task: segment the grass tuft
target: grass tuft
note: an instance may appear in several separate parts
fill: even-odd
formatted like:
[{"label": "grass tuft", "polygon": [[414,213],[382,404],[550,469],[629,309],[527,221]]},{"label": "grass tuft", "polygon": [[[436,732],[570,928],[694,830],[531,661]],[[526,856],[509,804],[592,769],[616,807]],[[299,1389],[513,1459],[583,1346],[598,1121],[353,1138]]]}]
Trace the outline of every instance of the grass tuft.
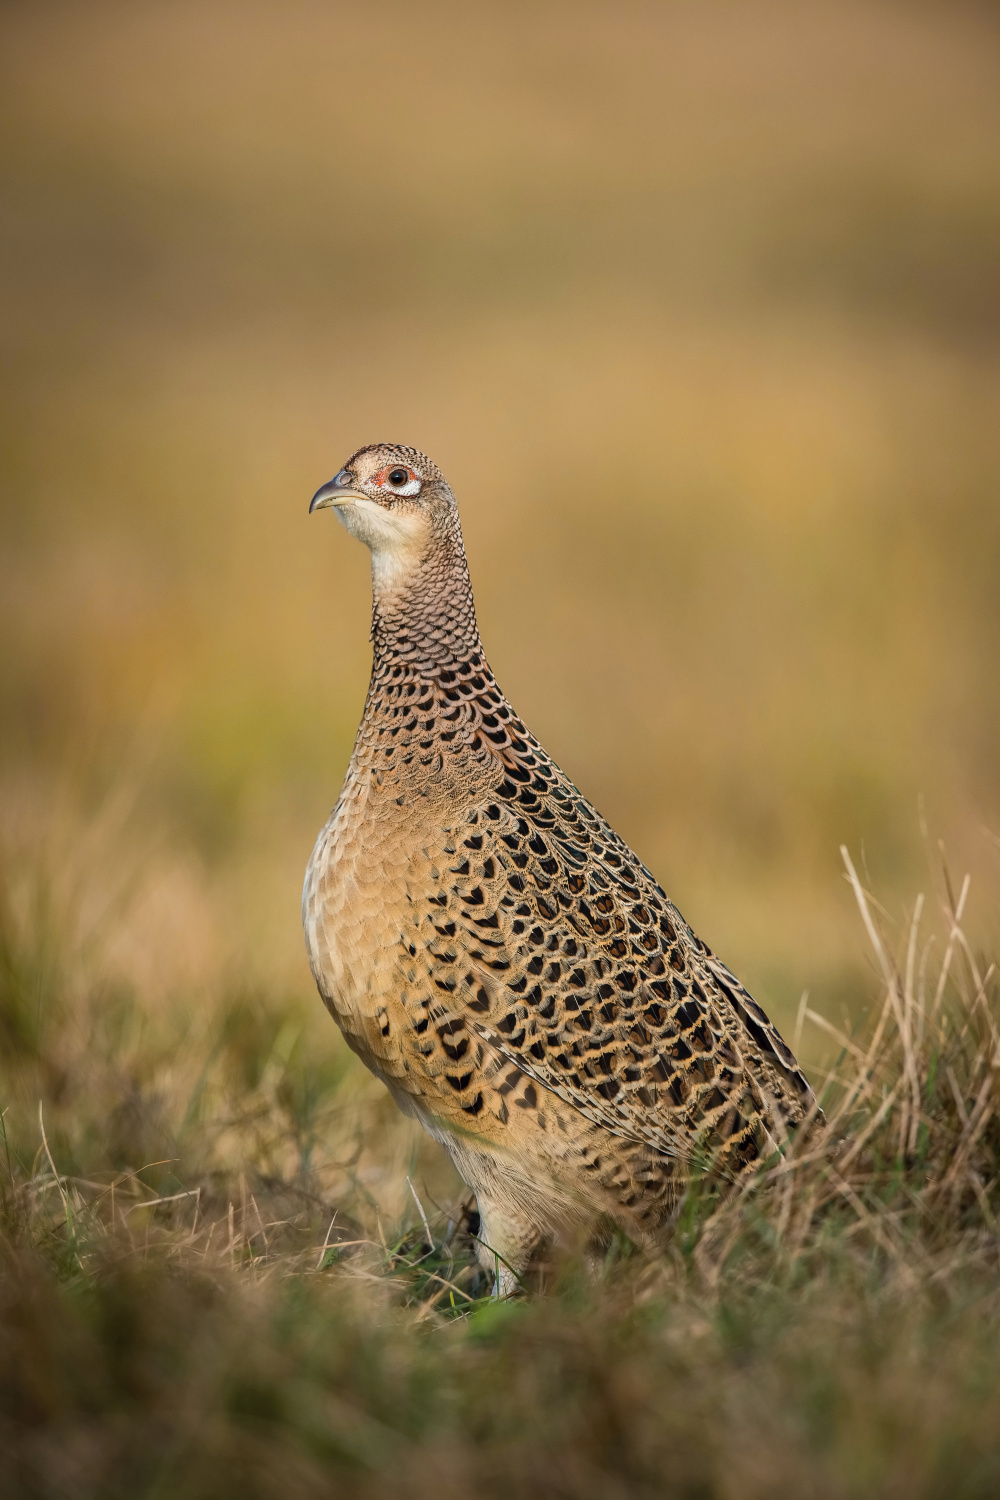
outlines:
[{"label": "grass tuft", "polygon": [[[74,954],[45,935],[45,964],[30,902],[19,925],[6,905],[0,1010],[4,1041],[0,1133],[0,1435],[6,1495],[294,1496],[459,1494],[757,1496],[992,1496],[1000,1483],[1000,990],[995,967],[974,950],[963,925],[970,894],[947,877],[936,933],[922,898],[894,935],[844,852],[845,866],[876,965],[878,1002],[850,1032],[804,1007],[805,1022],[836,1045],[818,1085],[825,1116],[746,1182],[726,1188],[694,1182],[665,1246],[647,1253],[616,1236],[597,1265],[568,1252],[540,1267],[541,1294],[497,1305],[473,1256],[478,1220],[471,1200],[443,1202],[396,1163],[380,1097],[361,1093],[342,1054],[311,1054],[306,1013],[241,992],[198,1019],[189,1008],[151,1016],[137,994],[74,970]],[[377,1201],[394,1175],[406,1185],[390,1220]],[[383,1129],[382,1178],[371,1163]]]}]

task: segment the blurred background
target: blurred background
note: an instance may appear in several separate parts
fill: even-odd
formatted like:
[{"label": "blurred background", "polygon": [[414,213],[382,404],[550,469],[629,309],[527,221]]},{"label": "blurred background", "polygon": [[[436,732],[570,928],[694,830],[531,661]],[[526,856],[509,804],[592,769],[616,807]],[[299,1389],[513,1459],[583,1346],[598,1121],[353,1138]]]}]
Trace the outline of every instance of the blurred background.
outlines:
[{"label": "blurred background", "polygon": [[[930,879],[927,856],[943,838],[957,873],[973,870],[974,928],[995,931],[1000,821],[1000,420],[1000,14],[989,4],[671,0],[336,3],[332,0],[7,0],[2,27],[2,550],[0,554],[0,844],[9,930],[59,931],[67,1005],[90,983],[76,1044],[83,1056],[121,993],[147,1018],[210,1016],[237,993],[272,1020],[238,1046],[355,1076],[312,988],[298,923],[301,873],[345,771],[369,673],[369,558],[327,515],[307,517],[308,498],[360,444],[385,438],[419,446],[439,462],[458,494],[486,649],[502,686],[534,732],[651,867],[685,914],[791,1032],[801,991],[832,1015],[870,995],[865,944],[837,854],[846,842],[894,921]],[[105,1047],[120,1060],[132,1045],[121,1031]]]}]

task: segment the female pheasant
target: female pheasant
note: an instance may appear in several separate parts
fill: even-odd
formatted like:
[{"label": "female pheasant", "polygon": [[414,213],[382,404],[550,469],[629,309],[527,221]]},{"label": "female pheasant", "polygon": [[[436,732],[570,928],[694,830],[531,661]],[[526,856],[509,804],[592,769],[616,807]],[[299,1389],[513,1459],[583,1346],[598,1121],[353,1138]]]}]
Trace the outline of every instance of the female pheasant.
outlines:
[{"label": "female pheasant", "polygon": [[360,449],[312,499],[310,511],[332,506],[344,526],[372,550],[374,669],[342,794],[309,859],[303,894],[303,920],[311,967],[320,993],[354,1051],[448,1152],[478,1201],[482,1263],[495,1273],[498,1296],[512,1292],[537,1246],[570,1227],[590,1233],[611,1222],[642,1243],[668,1220],[693,1162],[732,1176],[745,1169],[816,1108],[811,1090],[788,1046],[751,996],[693,932],[646,868],[527,731],[496,684],[481,647],[456,502],[439,468],[413,448],[381,443]]}]

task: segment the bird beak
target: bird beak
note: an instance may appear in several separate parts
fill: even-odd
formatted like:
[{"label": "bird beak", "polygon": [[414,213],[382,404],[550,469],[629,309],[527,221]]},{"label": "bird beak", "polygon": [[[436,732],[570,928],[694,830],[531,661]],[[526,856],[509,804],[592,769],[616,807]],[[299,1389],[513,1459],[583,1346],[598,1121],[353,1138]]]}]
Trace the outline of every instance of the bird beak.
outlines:
[{"label": "bird beak", "polygon": [[357,499],[367,498],[362,492],[351,488],[351,477],[343,468],[328,482],[319,488],[312,498],[309,508],[309,514],[319,509],[351,504]]}]

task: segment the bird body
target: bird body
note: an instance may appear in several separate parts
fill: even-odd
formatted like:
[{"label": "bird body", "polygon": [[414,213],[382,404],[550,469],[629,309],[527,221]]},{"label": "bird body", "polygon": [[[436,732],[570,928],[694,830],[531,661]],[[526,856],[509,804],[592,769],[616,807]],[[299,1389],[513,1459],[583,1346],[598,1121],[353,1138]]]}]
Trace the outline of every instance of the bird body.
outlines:
[{"label": "bird body", "polygon": [[812,1093],[790,1050],[755,1001],[694,933],[641,862],[532,737],[499,690],[482,652],[456,504],[437,466],[414,449],[376,444],[358,452],[314,499],[313,509],[332,504],[348,529],[371,546],[373,561],[373,669],[366,705],[341,796],[312,853],[303,891],[303,920],[313,977],[351,1047],[449,1153],[478,1200],[482,1262],[496,1273],[498,1293],[510,1293],[538,1245],[565,1229],[614,1224],[644,1242],[668,1221],[694,1162],[731,1175],[746,1169],[816,1107]]}]

